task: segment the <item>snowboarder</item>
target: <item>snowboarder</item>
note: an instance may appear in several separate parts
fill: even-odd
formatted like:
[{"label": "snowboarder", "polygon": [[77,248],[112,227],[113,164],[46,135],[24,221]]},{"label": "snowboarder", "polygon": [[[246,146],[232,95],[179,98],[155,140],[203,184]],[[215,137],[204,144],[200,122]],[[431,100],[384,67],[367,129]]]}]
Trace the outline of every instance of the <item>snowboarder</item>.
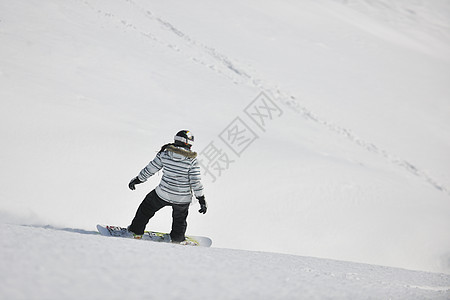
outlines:
[{"label": "snowboarder", "polygon": [[177,133],[174,138],[174,143],[164,144],[156,156],[145,168],[140,171],[139,175],[130,181],[129,186],[130,190],[135,190],[135,185],[145,182],[151,176],[163,168],[163,174],[160,184],[146,196],[138,208],[135,216],[131,224],[127,229],[137,238],[141,237],[147,224],[157,211],[166,206],[172,206],[172,229],[170,233],[172,242],[179,243],[184,241],[187,224],[186,220],[188,215],[188,211],[192,198],[192,192],[198,200],[200,205],[200,213],[205,214],[207,210],[207,205],[203,191],[203,186],[200,179],[200,170],[197,160],[197,153],[191,150],[194,141],[194,137],[188,130],[182,130]]}]

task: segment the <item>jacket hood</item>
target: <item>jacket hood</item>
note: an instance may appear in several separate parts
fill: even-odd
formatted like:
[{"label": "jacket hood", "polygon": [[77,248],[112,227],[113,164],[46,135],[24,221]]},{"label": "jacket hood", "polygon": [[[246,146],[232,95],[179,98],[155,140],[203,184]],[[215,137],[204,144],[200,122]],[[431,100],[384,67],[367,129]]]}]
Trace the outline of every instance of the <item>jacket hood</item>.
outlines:
[{"label": "jacket hood", "polygon": [[[169,145],[164,149],[178,155],[182,156],[178,158],[181,158],[179,159],[188,158],[193,159],[197,157],[197,153],[183,148],[172,145]],[[174,157],[175,159],[175,156]]]}]

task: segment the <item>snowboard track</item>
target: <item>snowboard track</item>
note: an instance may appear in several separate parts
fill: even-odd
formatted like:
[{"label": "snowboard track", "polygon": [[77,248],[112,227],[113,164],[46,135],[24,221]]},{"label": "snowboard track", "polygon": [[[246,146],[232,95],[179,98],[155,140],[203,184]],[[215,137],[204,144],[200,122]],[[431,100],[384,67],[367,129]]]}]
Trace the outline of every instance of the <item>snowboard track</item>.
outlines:
[{"label": "snowboard track", "polygon": [[[156,15],[148,9],[141,6],[132,0],[122,0],[128,3],[135,12],[145,15],[155,26],[150,29],[146,28],[141,28],[136,24],[122,16],[95,7],[86,0],[82,0],[85,5],[98,14],[124,27],[124,30],[130,31],[143,37],[154,43],[183,55],[195,63],[199,64],[218,74],[227,78],[235,84],[247,85],[256,88],[270,96],[275,100],[283,104],[302,117],[318,124],[326,129],[347,139],[347,140],[373,154],[381,157],[387,162],[419,178],[436,189],[450,196],[450,189],[428,174],[415,164],[407,160],[401,158],[373,143],[360,137],[351,130],[324,119],[299,102],[296,96],[291,93],[279,89],[276,85],[269,83],[255,75],[253,75],[254,71],[248,70],[242,66],[235,60],[230,58],[217,50],[194,39],[189,35],[168,21],[161,17]],[[158,37],[158,31],[171,32],[174,39],[167,41]]]}]

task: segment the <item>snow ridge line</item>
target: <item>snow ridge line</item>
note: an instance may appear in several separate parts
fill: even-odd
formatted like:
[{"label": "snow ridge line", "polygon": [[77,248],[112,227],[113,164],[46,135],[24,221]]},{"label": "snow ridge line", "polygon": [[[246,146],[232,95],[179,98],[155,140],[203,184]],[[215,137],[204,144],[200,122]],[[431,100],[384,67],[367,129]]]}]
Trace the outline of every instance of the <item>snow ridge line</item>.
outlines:
[{"label": "snow ridge line", "polygon": [[[380,156],[386,161],[401,168],[409,173],[414,175],[420,178],[438,190],[445,193],[450,196],[450,190],[448,188],[408,161],[400,158],[379,147],[374,144],[363,139],[354,134],[351,130],[323,119],[306,107],[300,104],[295,96],[280,90],[279,88],[263,81],[242,68],[230,58],[215,49],[195,40],[169,22],[155,15],[147,9],[137,4],[132,0],[124,0],[152,21],[156,22],[166,30],[174,34],[177,38],[182,40],[186,43],[185,47],[179,44],[173,44],[163,41],[153,34],[142,31],[130,22],[119,18],[117,21],[123,26],[136,31],[140,34],[152,40],[177,52],[182,52],[182,47],[186,52],[198,49],[192,55],[191,59],[196,63],[198,63],[231,80],[236,84],[247,84],[255,87],[263,91],[276,100],[287,106],[293,111],[299,114],[306,119],[310,120],[323,126],[329,130],[346,138],[356,145],[376,155]],[[109,17],[115,17],[114,14],[104,12],[100,10],[95,10]],[[197,57],[202,53],[208,56]],[[220,66],[226,67],[224,72]],[[94,8],[85,1],[93,10]]]},{"label": "snow ridge line", "polygon": [[[211,56],[217,60],[218,60],[230,70],[240,76],[242,76],[250,80],[252,77],[242,70],[238,68],[225,56],[219,53],[213,48],[208,47],[205,45],[197,42],[172,25],[172,24],[158,17],[153,17],[153,19],[160,23],[165,28],[194,46],[199,47],[205,51]],[[152,13],[150,11],[146,11],[148,16],[152,16]]]},{"label": "snow ridge line", "polygon": [[[337,125],[322,119],[314,113],[296,101],[289,101],[288,106],[293,110],[306,118],[323,126],[329,130],[343,136],[355,144],[374,154],[381,156],[388,162],[399,167],[412,174],[423,179],[426,182],[438,190],[447,194],[450,195],[450,190],[427,174],[427,173],[421,170],[413,164],[406,160],[399,158],[394,155],[370,142],[366,141],[355,134],[349,129]],[[265,90],[265,92],[272,95],[276,99],[285,99],[287,98],[295,100],[295,97],[284,94],[282,91],[278,90],[274,93],[270,90]]]},{"label": "snow ridge line", "polygon": [[196,46],[200,46],[205,51],[214,58],[236,74],[246,78],[250,84],[261,89],[265,92],[273,96],[273,97],[304,117],[322,125],[328,129],[345,137],[357,145],[364,148],[368,151],[381,156],[389,162],[402,168],[412,174],[421,178],[438,190],[450,195],[450,191],[444,186],[432,178],[426,173],[418,168],[413,164],[405,160],[401,159],[378,147],[374,144],[366,141],[357,136],[350,130],[322,119],[314,113],[296,101],[294,96],[285,93],[276,88],[271,87],[267,84],[262,83],[262,80],[256,79],[248,73],[238,67],[228,58],[213,48],[209,47],[197,42],[168,22],[158,17],[157,21],[175,34]]}]

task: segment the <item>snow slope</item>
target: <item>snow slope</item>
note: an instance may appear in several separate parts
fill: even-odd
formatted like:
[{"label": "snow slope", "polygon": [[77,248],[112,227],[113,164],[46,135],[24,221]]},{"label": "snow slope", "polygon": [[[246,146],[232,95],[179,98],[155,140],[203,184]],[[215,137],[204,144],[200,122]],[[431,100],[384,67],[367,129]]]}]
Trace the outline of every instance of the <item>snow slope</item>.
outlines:
[{"label": "snow slope", "polygon": [[161,244],[155,242],[103,237],[89,231],[9,225],[0,225],[0,250],[2,254],[0,293],[1,299],[330,299],[447,299],[450,295],[450,275],[445,275],[315,258],[261,252]]},{"label": "snow slope", "polygon": [[[196,213],[197,206],[192,207],[188,229],[191,234],[211,236],[216,247],[275,252],[391,266],[425,271],[450,273],[450,120],[449,6],[447,1],[299,1],[175,1],[37,0],[15,1],[1,0],[0,5],[0,154],[2,188],[0,192],[0,223],[36,224],[93,230],[97,223],[128,225],[141,199],[159,182],[159,174],[133,192],[128,190],[127,183],[179,129],[188,128],[196,135],[195,149],[200,153],[213,142],[234,161],[214,180],[206,173],[204,180],[209,209],[205,216]],[[219,137],[238,116],[259,137],[238,157]],[[282,111],[268,120],[262,131],[243,111],[263,91]],[[170,211],[164,210],[151,221],[151,229],[166,231],[170,228]],[[1,251],[14,251],[22,245],[12,242]]]}]

